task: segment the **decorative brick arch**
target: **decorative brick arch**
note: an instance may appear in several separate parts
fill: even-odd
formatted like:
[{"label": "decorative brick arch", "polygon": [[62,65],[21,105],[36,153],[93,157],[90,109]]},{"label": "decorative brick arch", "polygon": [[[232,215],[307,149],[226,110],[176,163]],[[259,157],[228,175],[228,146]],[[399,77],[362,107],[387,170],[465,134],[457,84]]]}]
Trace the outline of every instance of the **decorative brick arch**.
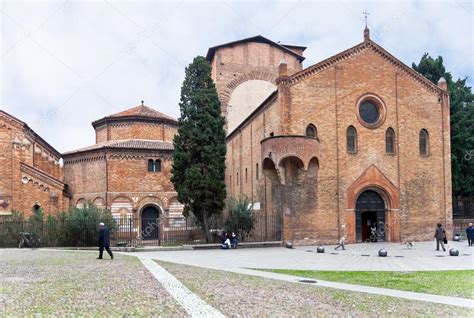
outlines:
[{"label": "decorative brick arch", "polygon": [[230,100],[231,95],[235,88],[236,88],[241,84],[247,81],[252,80],[260,80],[270,82],[275,85],[276,85],[277,74],[262,70],[256,71],[255,70],[241,75],[237,77],[225,85],[225,86],[220,96],[223,109],[223,111],[227,112],[227,107]]},{"label": "decorative brick arch", "polygon": [[105,204],[105,200],[101,197],[97,197],[93,200],[93,204],[98,208],[106,209]]},{"label": "decorative brick arch", "polygon": [[387,208],[392,209],[400,209],[400,194],[399,189],[373,164],[347,189],[347,209],[355,209],[355,206],[357,198],[362,192],[368,189],[371,189],[377,192],[386,200]]},{"label": "decorative brick arch", "polygon": [[352,243],[356,241],[356,233],[355,222],[357,210],[355,212],[356,202],[360,194],[367,190],[371,190],[375,191],[383,197],[386,206],[385,221],[386,239],[391,242],[396,242],[400,241],[400,218],[399,214],[400,204],[400,194],[399,190],[373,163],[359,178],[352,183],[347,190],[346,203],[347,209],[347,213],[345,218],[347,227],[346,232],[348,235],[348,240]]},{"label": "decorative brick arch", "polygon": [[135,206],[136,210],[140,212],[140,214],[144,207],[151,205],[158,207],[160,211],[160,213],[163,213],[165,207],[164,203],[162,199],[155,196],[147,196],[139,200]]},{"label": "decorative brick arch", "polygon": [[117,195],[112,198],[110,208],[111,212],[114,217],[120,217],[124,210],[127,210],[130,215],[133,213],[133,200],[129,197],[125,195],[121,194],[120,194],[118,195]]}]

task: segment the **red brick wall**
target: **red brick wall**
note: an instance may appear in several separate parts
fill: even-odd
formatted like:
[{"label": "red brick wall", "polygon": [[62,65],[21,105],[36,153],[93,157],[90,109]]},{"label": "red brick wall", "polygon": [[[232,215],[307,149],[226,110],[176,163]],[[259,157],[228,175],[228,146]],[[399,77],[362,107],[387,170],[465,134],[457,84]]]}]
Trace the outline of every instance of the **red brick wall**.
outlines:
[{"label": "red brick wall", "polygon": [[[7,116],[0,116],[0,172],[2,176],[0,183],[0,199],[4,204],[0,209],[0,214],[9,214],[13,210],[23,212],[26,218],[30,216],[34,205],[40,206],[46,213],[54,215],[68,207],[68,198],[63,195],[64,185],[61,181],[62,169],[58,163],[59,158],[51,150],[37,144],[33,136],[21,124]],[[46,156],[38,155],[37,149],[42,149]]]},{"label": "red brick wall", "polygon": [[[284,239],[296,240],[300,243],[334,243],[340,235],[347,234],[349,241],[355,241],[355,212],[348,202],[349,198],[356,198],[361,193],[347,193],[348,189],[373,165],[381,172],[371,180],[365,180],[375,188],[388,183],[394,186],[397,196],[396,202],[387,203],[389,209],[386,215],[386,223],[390,222],[388,240],[431,240],[434,226],[438,222],[445,224],[450,232],[451,222],[451,199],[449,145],[449,112],[446,99],[440,99],[440,92],[420,82],[374,50],[368,48],[321,71],[289,85],[280,85],[278,101],[269,106],[265,107],[227,140],[228,148],[226,181],[230,190],[229,195],[236,197],[241,193],[260,201],[267,197],[267,208],[284,216]],[[264,137],[255,133],[257,125],[261,125],[263,113],[268,114],[271,109],[273,116],[267,115],[265,125],[277,123],[276,135],[282,131],[288,134],[304,135],[307,125],[311,123],[317,127],[320,142],[319,165],[316,182],[305,180],[301,183],[287,187],[266,181],[266,189],[263,181],[252,183],[245,182],[245,169],[252,170],[256,163],[261,165],[260,142]],[[378,128],[370,129],[363,126],[356,116],[356,105],[361,96],[369,93],[375,94],[384,102],[386,114],[385,120]],[[358,154],[348,154],[346,150],[346,129],[352,124],[358,132]],[[420,157],[418,138],[420,129],[427,129],[430,135],[430,157]],[[385,133],[388,126],[395,130],[396,138],[396,151],[394,155],[385,154]],[[221,79],[220,86],[225,85],[226,79]],[[237,173],[239,173],[239,185],[237,185]]]},{"label": "red brick wall", "polygon": [[139,139],[157,140],[161,140],[169,142],[172,142],[174,136],[177,132],[177,126],[175,125],[163,123],[154,123],[135,121],[126,121],[128,122],[112,123],[106,124],[97,128],[96,129],[96,139],[97,143],[103,142],[109,140]]},{"label": "red brick wall", "polygon": [[226,114],[228,104],[232,90],[240,84],[248,80],[264,80],[274,83],[278,73],[278,66],[283,58],[287,62],[289,75],[295,73],[302,69],[302,65],[296,57],[278,48],[265,43],[248,42],[235,45],[232,47],[224,47],[217,50],[211,63],[213,68],[212,75],[218,91],[222,106],[223,113]]},{"label": "red brick wall", "polygon": [[82,199],[92,202],[95,198],[100,197],[105,199],[106,187],[106,166],[105,155],[102,149],[99,151],[93,152],[89,154],[82,154],[70,156],[65,156],[64,161],[64,168],[65,174],[64,181],[68,186],[69,193],[72,195],[71,202],[71,206],[73,207],[77,205],[78,200]]},{"label": "red brick wall", "polygon": [[[158,192],[170,192],[174,191],[173,186],[170,180],[171,176],[171,152],[168,152],[166,155],[155,153],[133,152],[135,153],[114,153],[110,154],[108,167],[109,187],[109,192],[143,192],[147,193]],[[160,159],[162,168],[161,172],[147,172],[147,163],[149,159]]]}]

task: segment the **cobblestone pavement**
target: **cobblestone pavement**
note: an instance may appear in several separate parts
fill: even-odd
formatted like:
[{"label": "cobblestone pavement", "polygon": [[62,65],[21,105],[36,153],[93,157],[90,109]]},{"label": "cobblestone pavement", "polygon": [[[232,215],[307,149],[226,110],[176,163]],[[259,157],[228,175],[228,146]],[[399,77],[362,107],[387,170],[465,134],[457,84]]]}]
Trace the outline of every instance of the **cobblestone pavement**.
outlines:
[{"label": "cobblestone pavement", "polygon": [[386,316],[434,316],[439,317],[470,316],[470,309],[406,300],[397,298],[336,290],[309,285],[297,284],[258,277],[215,270],[162,262],[158,261],[160,265],[176,277],[192,291],[228,317],[248,317],[262,316],[266,317],[313,316],[373,317]]},{"label": "cobblestone pavement", "polygon": [[21,316],[37,314],[61,316],[69,315],[108,316],[167,316],[188,316],[184,310],[161,286],[152,275],[137,258],[118,254],[113,261],[108,259],[96,260],[97,253],[91,252],[73,252],[38,250],[2,249],[0,253],[0,316]]}]

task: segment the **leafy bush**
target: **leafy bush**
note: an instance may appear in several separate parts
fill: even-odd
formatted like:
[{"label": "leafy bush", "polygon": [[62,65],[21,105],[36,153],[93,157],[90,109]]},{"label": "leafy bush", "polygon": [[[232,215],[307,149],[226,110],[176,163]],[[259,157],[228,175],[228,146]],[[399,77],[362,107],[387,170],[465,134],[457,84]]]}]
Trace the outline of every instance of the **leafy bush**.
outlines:
[{"label": "leafy bush", "polygon": [[225,222],[225,230],[228,232],[235,232],[239,234],[242,241],[246,240],[245,239],[253,229],[255,225],[256,219],[255,215],[253,211],[253,205],[247,197],[242,196],[238,199],[232,198],[228,199],[227,204],[228,216]]},{"label": "leafy bush", "polygon": [[91,203],[86,203],[83,208],[75,208],[71,210],[65,219],[64,225],[66,240],[70,242],[75,239],[75,246],[93,246],[97,245],[98,237],[98,226],[100,222],[102,222],[109,227],[111,237],[114,233],[116,228],[116,223],[112,217],[110,211],[97,208],[96,206]]},{"label": "leafy bush", "polygon": [[12,214],[9,216],[5,216],[1,217],[0,222],[0,247],[13,247],[18,246],[19,240],[19,233],[24,231],[25,225],[24,215],[20,212],[16,211],[12,211]]},{"label": "leafy bush", "polygon": [[48,215],[45,219],[45,215],[42,210],[38,210],[26,220],[21,212],[12,211],[12,215],[0,219],[0,247],[13,247],[18,246],[20,232],[27,232],[36,234],[40,237],[42,246],[93,246],[97,245],[98,237],[98,226],[100,222],[105,223],[109,228],[112,240],[116,229],[116,223],[112,217],[110,211],[99,209],[91,203],[87,203],[83,208],[75,208],[67,212],[62,212],[57,216]]}]

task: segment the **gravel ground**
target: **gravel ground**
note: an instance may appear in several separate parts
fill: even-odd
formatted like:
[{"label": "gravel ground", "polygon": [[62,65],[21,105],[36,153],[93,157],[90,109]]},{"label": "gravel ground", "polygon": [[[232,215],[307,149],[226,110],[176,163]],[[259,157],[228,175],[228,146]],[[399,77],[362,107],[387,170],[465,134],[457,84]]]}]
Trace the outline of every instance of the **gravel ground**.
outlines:
[{"label": "gravel ground", "polygon": [[86,316],[166,316],[186,316],[186,312],[182,308],[160,285],[136,257],[116,255],[112,262],[106,255],[104,260],[96,260],[97,253],[83,252],[5,249],[0,251],[0,316],[20,316],[37,314],[61,316],[71,315]]},{"label": "gravel ground", "polygon": [[454,316],[472,317],[472,313],[469,309],[442,305],[424,302],[411,301],[397,298],[336,290],[334,289],[285,282],[263,278],[196,267],[169,263],[157,262],[204,300],[229,317],[260,316],[268,317],[307,316],[342,316],[346,317],[415,316],[449,317]]}]

